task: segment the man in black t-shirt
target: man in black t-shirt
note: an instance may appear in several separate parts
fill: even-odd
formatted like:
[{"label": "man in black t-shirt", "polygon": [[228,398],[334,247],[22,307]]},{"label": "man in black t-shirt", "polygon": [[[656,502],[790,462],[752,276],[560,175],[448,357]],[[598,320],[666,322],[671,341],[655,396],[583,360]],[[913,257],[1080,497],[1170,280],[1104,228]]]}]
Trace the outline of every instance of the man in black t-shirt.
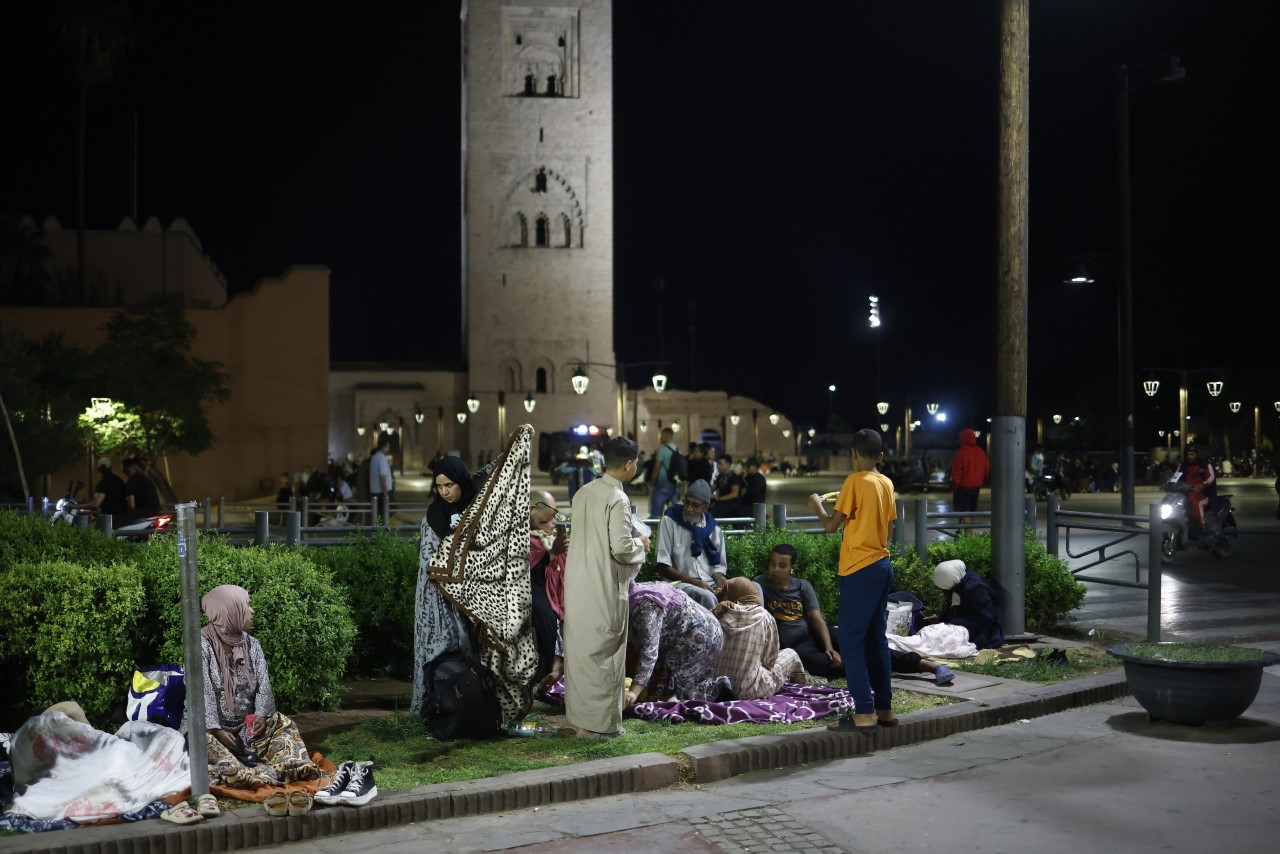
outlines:
[{"label": "man in black t-shirt", "polygon": [[98,460],[97,467],[101,477],[94,488],[94,497],[85,506],[104,514],[110,514],[117,519],[126,511],[126,486],[124,481],[111,471],[111,461],[109,457],[103,456]]},{"label": "man in black t-shirt", "polygon": [[719,473],[715,483],[716,499],[711,509],[712,515],[719,519],[751,516],[751,509],[745,502],[745,484],[741,477],[732,470],[732,457],[724,454],[716,461]]},{"label": "man in black t-shirt", "polygon": [[156,487],[143,472],[140,458],[125,459],[125,469],[128,479],[125,485],[125,498],[128,508],[125,517],[130,521],[151,516],[159,515],[162,511]]},{"label": "man in black t-shirt", "polygon": [[760,471],[760,461],[754,457],[749,457],[745,464],[747,472],[745,479],[745,500],[749,508],[757,504],[766,504],[766,482],[765,477]]},{"label": "man in black t-shirt", "polygon": [[807,673],[828,678],[842,678],[844,672],[835,632],[825,621],[821,612],[815,590],[809,581],[792,577],[797,554],[793,546],[783,544],[774,548],[770,555],[766,573],[755,578],[763,593],[763,606],[777,621],[780,647],[793,649],[798,653]]}]

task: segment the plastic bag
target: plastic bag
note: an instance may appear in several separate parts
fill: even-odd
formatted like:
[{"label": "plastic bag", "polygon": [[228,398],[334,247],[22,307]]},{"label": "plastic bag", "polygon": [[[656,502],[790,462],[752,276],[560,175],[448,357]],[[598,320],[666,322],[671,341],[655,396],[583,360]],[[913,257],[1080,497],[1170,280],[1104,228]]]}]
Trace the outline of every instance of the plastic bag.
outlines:
[{"label": "plastic bag", "polygon": [[887,620],[886,633],[901,636],[909,636],[911,632],[911,620],[913,605],[909,602],[897,602],[889,601],[887,605]]}]

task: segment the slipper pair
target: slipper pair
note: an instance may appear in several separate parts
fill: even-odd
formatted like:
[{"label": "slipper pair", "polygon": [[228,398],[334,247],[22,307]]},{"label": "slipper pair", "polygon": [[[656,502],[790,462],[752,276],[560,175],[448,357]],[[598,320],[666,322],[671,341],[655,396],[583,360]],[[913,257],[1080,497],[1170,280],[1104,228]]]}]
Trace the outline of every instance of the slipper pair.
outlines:
[{"label": "slipper pair", "polygon": [[275,792],[266,798],[263,802],[264,809],[270,817],[297,816],[302,815],[310,811],[314,800],[311,795],[301,792],[295,792],[287,794],[283,792]]},{"label": "slipper pair", "polygon": [[587,732],[581,732],[577,733],[577,737],[582,739],[603,741],[612,739],[626,734],[625,727],[620,727],[615,733]]},{"label": "slipper pair", "polygon": [[160,814],[159,818],[174,824],[185,825],[202,821],[204,817],[187,803],[183,801],[168,808]]}]

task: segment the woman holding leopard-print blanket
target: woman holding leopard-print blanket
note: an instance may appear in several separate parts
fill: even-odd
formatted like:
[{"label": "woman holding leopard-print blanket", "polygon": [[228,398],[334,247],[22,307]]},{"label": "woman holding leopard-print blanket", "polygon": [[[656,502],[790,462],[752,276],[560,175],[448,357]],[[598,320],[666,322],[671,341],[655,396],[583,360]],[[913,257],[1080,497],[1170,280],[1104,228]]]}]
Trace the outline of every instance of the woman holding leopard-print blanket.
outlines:
[{"label": "woman holding leopard-print blanket", "polygon": [[434,483],[436,495],[421,523],[419,574],[415,599],[414,665],[411,713],[421,715],[425,697],[424,666],[448,651],[472,652],[495,678],[499,702],[508,723],[521,719],[532,704],[530,685],[538,662],[532,630],[529,549],[530,452],[533,428],[523,424],[514,431],[504,451],[485,468],[472,474],[462,459],[450,456],[436,461]]}]

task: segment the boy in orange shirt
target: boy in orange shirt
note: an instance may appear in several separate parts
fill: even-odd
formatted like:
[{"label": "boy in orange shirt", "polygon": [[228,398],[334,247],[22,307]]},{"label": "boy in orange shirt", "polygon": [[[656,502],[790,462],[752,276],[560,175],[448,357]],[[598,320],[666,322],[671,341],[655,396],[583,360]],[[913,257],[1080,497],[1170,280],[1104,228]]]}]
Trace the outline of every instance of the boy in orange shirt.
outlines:
[{"label": "boy in orange shirt", "polygon": [[883,442],[875,430],[864,429],[855,434],[852,445],[853,473],[846,478],[831,514],[826,513],[821,495],[811,494],[809,501],[828,533],[844,526],[839,562],[840,597],[837,630],[849,691],[855,701],[854,715],[842,718],[828,729],[845,732],[875,732],[882,726],[896,726],[891,703],[891,660],[886,635],[887,598],[893,590],[894,576],[887,546],[890,527],[897,515],[892,482],[875,468],[883,460]]}]

